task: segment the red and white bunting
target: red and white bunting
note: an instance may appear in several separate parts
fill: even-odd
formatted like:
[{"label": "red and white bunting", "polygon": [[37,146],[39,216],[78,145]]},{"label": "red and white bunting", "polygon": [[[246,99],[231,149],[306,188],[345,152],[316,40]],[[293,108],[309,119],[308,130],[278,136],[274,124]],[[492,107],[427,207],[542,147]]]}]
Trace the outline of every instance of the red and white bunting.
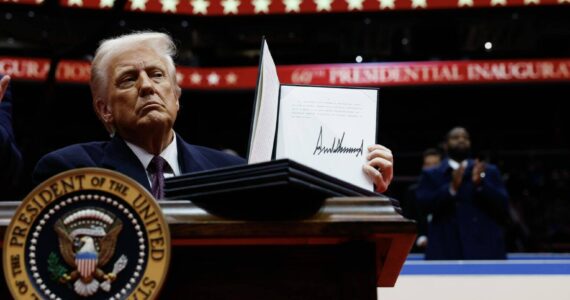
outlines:
[{"label": "red and white bunting", "polygon": [[[458,61],[379,63],[353,64],[299,65],[281,66],[277,68],[281,82],[293,84],[351,86],[395,86],[501,83],[534,82],[570,82],[570,58],[560,59]],[[177,67],[177,81],[183,89],[215,90],[254,89],[256,84],[258,67],[199,68]],[[16,79],[40,81],[46,80],[51,65],[47,59],[39,59],[0,57],[0,74],[9,74]],[[90,76],[90,64],[85,61],[62,60],[58,65],[56,72],[56,81],[63,83],[88,83]]]},{"label": "red and white bunting", "polygon": [[[150,12],[169,12],[181,14],[213,16],[226,15],[286,14],[309,13],[333,13],[361,11],[404,10],[470,8],[517,6],[548,5],[570,4],[570,0],[191,0],[187,1],[167,0],[128,0],[127,9],[132,10]],[[169,6],[167,10],[166,4],[176,1],[176,7]]]},{"label": "red and white bunting", "polygon": [[[442,9],[459,9],[497,7],[509,7],[555,5],[570,5],[570,0],[128,0],[124,10],[144,12],[212,16],[235,15],[281,14],[318,13],[335,13],[365,11],[369,12],[378,11],[403,10]],[[116,0],[59,0],[60,5],[64,7],[98,9],[111,9]],[[11,4],[21,4],[34,5],[42,4],[45,0],[0,0],[0,5],[4,3]]]},{"label": "red and white bunting", "polygon": [[[212,16],[237,15],[282,14],[319,13],[335,13],[364,11],[371,12],[378,11],[401,10],[448,9],[460,9],[494,7],[540,6],[545,5],[570,5],[570,0],[127,0],[125,10],[132,11],[160,13],[170,13],[192,15]],[[115,0],[59,0],[62,6],[106,9],[112,6]],[[12,1],[31,1],[29,0],[8,0]]]},{"label": "red and white bunting", "polygon": [[115,0],[59,0],[59,4],[62,6],[67,7],[78,8],[101,9],[110,9],[114,6]]}]

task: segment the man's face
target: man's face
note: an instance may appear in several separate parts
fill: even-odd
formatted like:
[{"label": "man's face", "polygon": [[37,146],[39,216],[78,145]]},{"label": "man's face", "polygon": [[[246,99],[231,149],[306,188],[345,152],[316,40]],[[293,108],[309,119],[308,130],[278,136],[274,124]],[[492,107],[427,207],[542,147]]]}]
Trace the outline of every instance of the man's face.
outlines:
[{"label": "man's face", "polygon": [[119,135],[127,139],[132,138],[139,139],[150,132],[146,129],[159,128],[172,129],[179,107],[179,95],[176,91],[175,79],[167,72],[167,64],[153,50],[146,48],[135,48],[120,54],[110,60],[108,72],[109,83],[107,89],[107,102],[103,104],[97,104],[97,108],[106,123],[114,125]]},{"label": "man's face", "polygon": [[449,150],[462,151],[469,151],[471,146],[470,139],[468,132],[463,128],[454,128],[449,134],[447,144]]},{"label": "man's face", "polygon": [[458,127],[451,130],[448,136],[446,147],[447,152],[450,157],[458,161],[461,161],[468,158],[470,152],[471,146],[470,138],[468,132],[464,128]]},{"label": "man's face", "polygon": [[436,166],[441,162],[441,156],[436,154],[430,154],[432,155],[427,155],[424,157],[423,164],[423,168],[425,169]]}]

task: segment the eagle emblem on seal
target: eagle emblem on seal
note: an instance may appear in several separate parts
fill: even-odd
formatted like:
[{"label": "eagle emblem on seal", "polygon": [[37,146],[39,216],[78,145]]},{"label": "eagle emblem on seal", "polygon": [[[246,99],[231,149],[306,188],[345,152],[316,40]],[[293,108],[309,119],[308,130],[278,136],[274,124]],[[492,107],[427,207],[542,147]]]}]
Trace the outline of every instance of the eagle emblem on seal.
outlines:
[{"label": "eagle emblem on seal", "polygon": [[60,283],[70,283],[77,294],[85,297],[93,295],[100,289],[107,292],[111,291],[111,283],[116,279],[119,272],[124,269],[128,261],[126,255],[121,255],[115,263],[112,272],[106,273],[102,270],[109,262],[114,255],[117,239],[123,227],[122,221],[110,212],[99,208],[82,208],[66,214],[55,223],[54,229],[57,234],[59,243],[59,251],[65,263],[71,267],[73,271],[61,275],[59,279]]}]

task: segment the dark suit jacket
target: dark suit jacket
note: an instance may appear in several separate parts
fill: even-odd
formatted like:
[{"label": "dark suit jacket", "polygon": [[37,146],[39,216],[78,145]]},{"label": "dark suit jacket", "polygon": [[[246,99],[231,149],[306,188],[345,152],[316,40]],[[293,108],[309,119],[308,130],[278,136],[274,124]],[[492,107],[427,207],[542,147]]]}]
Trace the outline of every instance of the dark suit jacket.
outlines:
[{"label": "dark suit jacket", "polygon": [[451,195],[449,189],[452,176],[452,170],[446,158],[439,166],[422,171],[416,195],[418,203],[425,212],[432,215],[428,228],[428,246],[426,252],[426,259],[503,259],[506,257],[503,228],[499,224],[507,219],[508,194],[496,166],[487,163],[484,179],[479,187],[475,187],[471,179],[471,175],[474,162],[469,160],[461,185],[455,196]]},{"label": "dark suit jacket", "polygon": [[[38,162],[32,175],[34,186],[56,174],[68,170],[85,167],[99,167],[117,171],[130,177],[138,182],[150,191],[150,186],[146,171],[140,161],[124,141],[120,137],[116,136],[109,141],[101,142],[93,142],[73,145],[57,150],[46,155]],[[246,163],[244,159],[205,147],[188,144],[177,135],[178,159],[181,173],[187,173]]]},{"label": "dark suit jacket", "polygon": [[[0,104],[0,192],[2,197],[9,189],[13,188],[17,183],[22,166],[22,157],[15,143],[13,130],[12,127],[12,97],[9,87]],[[0,75],[0,79],[4,76]]]},{"label": "dark suit jacket", "polygon": [[[416,198],[416,192],[418,188],[418,183],[413,183],[415,184],[410,185],[403,198],[403,201],[399,201],[405,218],[411,219],[416,221],[417,227],[417,238],[427,235],[427,222],[426,215],[418,204]],[[418,252],[423,250],[417,246],[415,242],[412,248],[412,252]]]}]

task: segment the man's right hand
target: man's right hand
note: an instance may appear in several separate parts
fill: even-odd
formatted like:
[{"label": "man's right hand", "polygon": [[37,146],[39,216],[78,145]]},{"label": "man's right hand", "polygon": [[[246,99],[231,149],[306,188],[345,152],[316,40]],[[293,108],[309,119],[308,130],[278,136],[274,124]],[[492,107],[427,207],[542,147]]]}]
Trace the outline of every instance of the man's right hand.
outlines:
[{"label": "man's right hand", "polygon": [[2,102],[3,98],[8,87],[8,85],[10,81],[10,76],[4,76],[0,81],[0,103]]}]

